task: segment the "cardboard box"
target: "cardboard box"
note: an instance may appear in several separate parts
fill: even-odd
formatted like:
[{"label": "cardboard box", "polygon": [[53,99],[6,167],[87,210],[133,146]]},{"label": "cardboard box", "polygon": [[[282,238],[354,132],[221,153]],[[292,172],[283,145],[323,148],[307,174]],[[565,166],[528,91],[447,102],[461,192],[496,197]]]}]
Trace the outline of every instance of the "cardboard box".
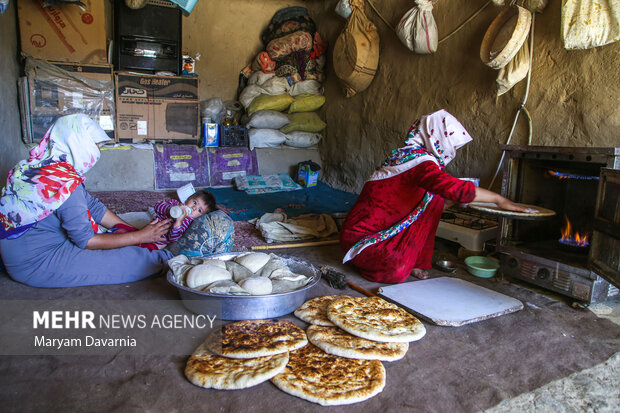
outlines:
[{"label": "cardboard box", "polygon": [[320,166],[312,161],[305,161],[298,164],[297,182],[304,187],[312,187],[317,185],[318,181]]},{"label": "cardboard box", "polygon": [[83,113],[95,120],[107,132],[110,137],[114,138],[114,119],[115,113],[113,71],[112,65],[77,64],[52,62],[28,58],[25,65],[26,83],[21,92],[29,97],[23,101],[27,104],[22,113],[22,122],[27,124],[25,135],[31,143],[39,141],[57,118],[68,114]]},{"label": "cardboard box", "polygon": [[116,135],[118,139],[137,140],[182,141],[190,143],[198,143],[200,136],[200,115],[199,82],[196,77],[155,76],[124,73],[118,73],[115,79],[117,124]]},{"label": "cardboard box", "polygon": [[68,4],[50,7],[43,7],[41,0],[19,0],[17,4],[21,43],[21,49],[23,53],[40,59],[102,64],[107,63],[107,56],[104,0],[82,0],[86,5],[85,10],[74,4]]}]

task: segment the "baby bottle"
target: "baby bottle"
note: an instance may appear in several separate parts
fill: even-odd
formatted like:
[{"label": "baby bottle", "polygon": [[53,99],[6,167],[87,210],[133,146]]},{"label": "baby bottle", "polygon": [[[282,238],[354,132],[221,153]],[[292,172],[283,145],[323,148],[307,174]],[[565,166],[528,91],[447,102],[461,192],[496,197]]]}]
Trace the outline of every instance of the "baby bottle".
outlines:
[{"label": "baby bottle", "polygon": [[183,213],[183,209],[187,210],[187,215],[190,215],[192,211],[190,207],[185,205],[176,205],[171,207],[170,212],[170,216],[175,219],[180,217]]}]

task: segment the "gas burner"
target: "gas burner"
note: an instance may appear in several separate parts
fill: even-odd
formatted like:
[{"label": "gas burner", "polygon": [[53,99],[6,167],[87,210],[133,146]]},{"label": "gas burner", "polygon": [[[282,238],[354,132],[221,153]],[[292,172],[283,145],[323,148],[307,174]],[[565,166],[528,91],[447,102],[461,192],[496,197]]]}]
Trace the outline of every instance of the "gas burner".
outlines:
[{"label": "gas burner", "polygon": [[498,229],[498,223],[496,217],[480,213],[480,212],[462,209],[449,208],[442,214],[436,234],[437,237],[451,241],[456,242],[466,249],[476,251],[483,251],[485,242],[496,238]]}]

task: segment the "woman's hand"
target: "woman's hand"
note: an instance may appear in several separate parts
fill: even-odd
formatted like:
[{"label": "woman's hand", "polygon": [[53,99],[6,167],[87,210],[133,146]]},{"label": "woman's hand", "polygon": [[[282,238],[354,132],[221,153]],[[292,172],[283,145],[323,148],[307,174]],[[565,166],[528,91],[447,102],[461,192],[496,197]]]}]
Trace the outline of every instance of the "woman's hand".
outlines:
[{"label": "woman's hand", "polygon": [[520,206],[516,204],[510,200],[504,197],[501,197],[501,198],[497,203],[498,206],[503,209],[513,211],[522,212],[526,212],[527,208]]},{"label": "woman's hand", "polygon": [[482,188],[476,187],[475,198],[474,196],[473,202],[484,202],[493,203],[497,204],[500,208],[512,211],[525,212],[527,208],[518,205],[506,198],[501,195],[491,191]]},{"label": "woman's hand", "polygon": [[171,224],[171,220],[167,220],[159,221],[158,219],[154,219],[154,220],[144,227],[135,233],[139,234],[140,239],[138,243],[151,243],[160,241],[164,240],[165,236],[169,229]]},{"label": "woman's hand", "polygon": [[169,219],[161,221],[155,219],[145,227],[137,231],[122,233],[112,233],[94,234],[87,244],[85,249],[111,249],[118,248],[146,243],[151,243],[163,240],[170,227],[171,223]]}]

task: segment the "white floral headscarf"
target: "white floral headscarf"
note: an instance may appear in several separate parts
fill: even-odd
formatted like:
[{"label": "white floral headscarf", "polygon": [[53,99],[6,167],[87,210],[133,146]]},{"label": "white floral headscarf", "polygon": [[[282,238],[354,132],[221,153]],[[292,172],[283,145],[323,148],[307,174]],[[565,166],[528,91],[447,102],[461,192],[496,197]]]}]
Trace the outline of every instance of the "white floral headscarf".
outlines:
[{"label": "white floral headscarf", "polygon": [[2,190],[0,201],[0,238],[17,238],[37,222],[54,212],[84,180],[84,174],[96,163],[100,156],[97,144],[110,139],[99,125],[83,113],[60,117],[50,128],[40,143],[30,151],[29,158],[18,163],[9,173],[6,186]]}]

